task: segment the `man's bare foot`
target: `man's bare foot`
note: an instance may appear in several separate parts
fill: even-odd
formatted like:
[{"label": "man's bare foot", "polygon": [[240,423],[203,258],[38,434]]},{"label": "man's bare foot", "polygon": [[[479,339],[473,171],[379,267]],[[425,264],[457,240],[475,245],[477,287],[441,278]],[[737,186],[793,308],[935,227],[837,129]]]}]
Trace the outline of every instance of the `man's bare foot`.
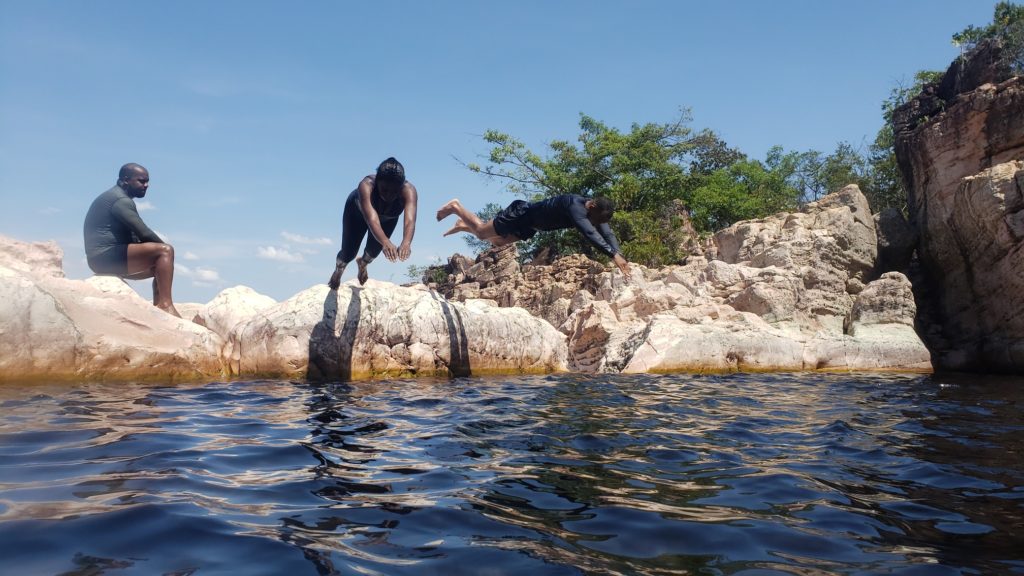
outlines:
[{"label": "man's bare foot", "polygon": [[156,306],[160,309],[178,318],[182,318],[180,314],[176,309],[173,304],[171,304],[164,306]]},{"label": "man's bare foot", "polygon": [[469,230],[468,226],[466,226],[464,220],[460,219],[456,221],[453,227],[444,233],[443,236],[447,236],[455,234],[461,232],[468,232]]},{"label": "man's bare foot", "polygon": [[357,275],[357,279],[360,285],[363,285],[368,279],[367,263],[361,257],[357,257],[356,262],[358,269]]},{"label": "man's bare foot", "polygon": [[329,280],[328,285],[331,290],[337,290],[340,285],[340,278],[344,271],[344,268],[336,268]]},{"label": "man's bare foot", "polygon": [[442,220],[448,216],[456,212],[456,208],[459,204],[458,199],[453,199],[440,208],[437,212],[436,216],[438,221]]}]

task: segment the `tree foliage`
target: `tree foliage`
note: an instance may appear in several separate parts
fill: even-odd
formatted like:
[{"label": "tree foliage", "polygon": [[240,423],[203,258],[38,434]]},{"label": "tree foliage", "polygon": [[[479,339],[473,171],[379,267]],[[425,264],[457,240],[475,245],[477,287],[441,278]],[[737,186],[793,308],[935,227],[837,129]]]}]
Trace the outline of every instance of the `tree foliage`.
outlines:
[{"label": "tree foliage", "polygon": [[[675,121],[667,123],[633,124],[627,133],[586,115],[581,115],[577,141],[557,140],[550,143],[547,155],[537,154],[511,135],[490,129],[482,137],[491,147],[485,165],[466,164],[468,169],[502,182],[507,191],[531,201],[562,194],[577,194],[588,198],[601,196],[613,199],[617,208],[612,224],[627,259],[650,265],[678,262],[686,256],[684,248],[688,229],[681,224],[690,218],[699,232],[713,232],[744,218],[753,218],[796,207],[801,193],[793,184],[798,155],[773,149],[764,162],[750,159],[709,130],[695,132],[689,127],[690,113],[684,109]],[[571,252],[580,252],[599,257],[580,235],[570,230],[540,233],[520,246],[528,258],[544,252],[555,256]]]},{"label": "tree foliage", "polygon": [[1001,1],[995,5],[992,22],[986,26],[978,27],[970,25],[963,30],[953,35],[952,40],[955,45],[961,46],[969,51],[985,40],[993,39],[1001,43],[1003,50],[1003,57],[1010,70],[1015,74],[1024,73],[1024,5],[1019,5],[1006,1]]}]

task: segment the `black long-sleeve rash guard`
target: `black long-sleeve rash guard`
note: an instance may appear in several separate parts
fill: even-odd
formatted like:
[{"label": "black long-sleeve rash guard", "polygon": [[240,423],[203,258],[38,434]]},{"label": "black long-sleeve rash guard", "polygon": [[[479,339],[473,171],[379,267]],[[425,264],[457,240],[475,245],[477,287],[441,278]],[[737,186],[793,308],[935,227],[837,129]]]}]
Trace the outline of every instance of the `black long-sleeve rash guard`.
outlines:
[{"label": "black long-sleeve rash guard", "polygon": [[561,195],[530,204],[529,215],[532,226],[538,230],[547,231],[575,227],[590,243],[610,257],[620,252],[619,244],[616,237],[607,223],[603,223],[595,227],[591,221],[587,218],[586,199],[578,195]]},{"label": "black long-sleeve rash guard", "polygon": [[84,237],[86,252],[90,257],[98,255],[115,245],[145,242],[163,242],[163,240],[144,223],[139,215],[134,201],[118,185],[102,194],[94,200],[86,216],[84,227]]}]

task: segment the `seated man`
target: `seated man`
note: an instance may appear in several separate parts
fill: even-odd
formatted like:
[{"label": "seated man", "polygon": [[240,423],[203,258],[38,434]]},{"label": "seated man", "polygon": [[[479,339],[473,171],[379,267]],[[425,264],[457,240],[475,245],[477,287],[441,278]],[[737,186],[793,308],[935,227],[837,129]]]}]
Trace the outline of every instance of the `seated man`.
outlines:
[{"label": "seated man", "polygon": [[501,211],[491,220],[484,222],[474,213],[465,208],[458,199],[451,200],[436,212],[439,221],[454,213],[459,217],[454,226],[443,235],[447,236],[460,232],[470,232],[478,238],[489,242],[494,246],[502,246],[516,241],[529,239],[539,230],[547,231],[574,227],[579,230],[590,243],[609,256],[626,277],[630,276],[629,264],[621,254],[617,240],[608,224],[614,212],[614,204],[607,198],[586,199],[578,195],[561,195],[530,203],[518,199]]},{"label": "seated man", "polygon": [[171,291],[174,267],[174,249],[144,224],[139,215],[134,200],[145,196],[149,183],[149,172],[139,164],[129,163],[121,167],[116,185],[96,198],[87,213],[84,225],[84,239],[88,265],[95,274],[110,275],[128,279],[140,279],[153,278],[153,302],[155,306],[175,316],[181,317],[173,304]]}]

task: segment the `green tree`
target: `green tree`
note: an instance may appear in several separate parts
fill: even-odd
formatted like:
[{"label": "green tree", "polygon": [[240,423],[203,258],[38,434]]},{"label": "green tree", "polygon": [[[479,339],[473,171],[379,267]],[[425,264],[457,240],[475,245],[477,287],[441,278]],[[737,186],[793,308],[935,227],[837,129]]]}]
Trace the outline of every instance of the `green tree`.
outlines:
[{"label": "green tree", "polygon": [[862,188],[873,211],[878,212],[886,208],[893,207],[905,212],[907,208],[907,192],[904,186],[895,157],[895,136],[893,128],[893,117],[895,110],[917,95],[928,85],[940,81],[943,73],[939,71],[929,71],[925,70],[916,72],[912,85],[900,85],[890,91],[890,96],[881,104],[883,124],[869,148],[867,160],[869,168],[867,175],[867,182]]},{"label": "green tree", "polygon": [[652,209],[677,196],[685,175],[679,163],[695,146],[688,127],[689,111],[683,111],[675,123],[635,125],[625,134],[586,115],[581,115],[578,145],[564,140],[550,142],[551,155],[546,159],[527,149],[524,144],[510,135],[492,130],[485,132],[482,139],[493,147],[488,155],[489,165],[466,164],[470,170],[504,182],[506,190],[530,200],[561,194],[578,194],[586,197],[605,196],[615,201],[619,209],[629,211]]},{"label": "green tree", "polygon": [[871,182],[869,162],[861,152],[848,142],[840,142],[829,156],[813,150],[800,154],[797,159],[797,168],[792,179],[795,187],[802,192],[802,201],[815,201],[850,184],[857,184],[865,193]]},{"label": "green tree", "polygon": [[785,153],[777,145],[770,150],[764,163],[744,158],[725,168],[717,169],[706,178],[702,185],[688,193],[687,201],[694,226],[701,230],[714,231],[728,226],[738,221],[757,218],[781,211],[796,209],[801,192],[794,184],[800,155],[796,153]]},{"label": "green tree", "polygon": [[980,28],[972,25],[953,35],[952,40],[955,45],[960,46],[969,51],[984,41],[991,39],[999,41],[1003,49],[1002,58],[1012,74],[1019,74],[1024,73],[1024,6],[1005,1],[1001,1],[995,5],[992,23]]},{"label": "green tree", "polygon": [[[683,224],[688,218],[700,233],[712,232],[742,219],[761,217],[774,212],[796,208],[801,191],[794,183],[800,155],[773,148],[763,162],[748,159],[743,153],[731,147],[710,130],[695,132],[689,128],[690,114],[685,109],[673,123],[633,124],[627,133],[581,114],[578,141],[555,140],[546,157],[529,150],[522,142],[507,134],[489,129],[482,138],[492,146],[485,165],[465,164],[469,170],[503,182],[506,190],[532,201],[560,194],[577,194],[587,197],[606,196],[618,205],[612,224],[627,259],[649,265],[679,262],[685,255],[684,248],[693,230]],[[578,251],[602,259],[580,235],[571,230],[539,233],[519,246],[525,260],[542,253],[554,256]]]},{"label": "green tree", "polygon": [[[560,139],[549,143],[550,155],[543,157],[528,149],[522,142],[507,134],[493,130],[486,131],[482,139],[492,146],[485,165],[466,164],[468,169],[504,183],[506,190],[531,201],[561,194],[576,194],[586,197],[606,196],[616,202],[617,212],[612,225],[616,227],[625,257],[632,261],[657,264],[679,259],[678,247],[665,241],[665,235],[650,227],[655,223],[671,225],[673,201],[683,197],[688,177],[683,164],[696,158],[702,146],[708,147],[711,140],[707,131],[694,135],[688,124],[690,120],[689,111],[683,110],[674,122],[662,124],[633,124],[628,134],[582,114],[579,125],[581,132],[575,143]],[[597,257],[592,247],[573,231],[540,232],[528,242],[520,243],[520,250],[529,258],[544,251],[556,256],[572,252],[580,252]]]}]

